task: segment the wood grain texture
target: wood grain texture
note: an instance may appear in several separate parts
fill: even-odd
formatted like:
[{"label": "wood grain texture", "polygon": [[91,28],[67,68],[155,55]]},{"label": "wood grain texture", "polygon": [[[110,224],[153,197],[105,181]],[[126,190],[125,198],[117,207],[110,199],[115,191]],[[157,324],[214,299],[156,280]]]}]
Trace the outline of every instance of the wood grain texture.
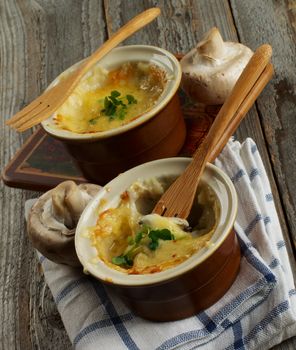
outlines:
[{"label": "wood grain texture", "polygon": [[[214,26],[218,26],[224,38],[230,40],[240,40],[254,49],[264,42],[269,42],[275,49],[273,62],[278,73],[240,127],[237,136],[241,140],[250,135],[257,143],[269,176],[286,240],[291,232],[296,232],[295,207],[296,195],[293,181],[295,170],[295,153],[291,152],[296,146],[294,117],[295,111],[295,59],[296,1],[256,0],[200,0],[143,1],[131,0],[58,0],[1,0],[0,5],[0,113],[1,117],[0,138],[0,163],[2,169],[31,132],[18,134],[4,126],[4,121],[38,95],[60,72],[92,52],[113,32],[139,12],[150,7],[159,6],[164,14],[146,28],[128,40],[123,44],[149,44],[161,46],[173,52],[187,52],[201,37],[204,32]],[[0,260],[0,325],[0,349],[70,349],[71,345],[65,331],[49,290],[45,283],[37,259],[24,231],[23,207],[25,200],[39,194],[8,188],[1,183],[0,191],[1,229]],[[278,345],[276,349],[296,349],[295,338]],[[281,200],[287,214],[282,210]],[[291,247],[287,245],[291,256]]]},{"label": "wood grain texture", "polygon": [[[277,14],[284,12],[287,5],[285,2],[267,1],[256,2],[251,0],[247,2],[233,0],[230,3],[233,14],[234,24],[237,31],[237,39],[248,46],[254,49],[263,43],[269,43],[273,48],[273,56],[272,61],[275,65],[275,76],[265,89],[257,101],[256,106],[252,108],[245,119],[240,126],[236,134],[239,140],[243,140],[247,137],[252,137],[256,142],[265,166],[270,182],[285,241],[286,241],[294,278],[296,281],[295,244],[295,216],[290,214],[295,211],[295,189],[291,198],[294,202],[287,200],[288,194],[287,189],[282,185],[288,180],[291,184],[293,181],[293,172],[287,163],[285,168],[281,167],[284,158],[280,154],[274,151],[278,148],[278,141],[273,132],[278,115],[277,107],[272,103],[276,98],[283,99],[286,93],[285,89],[279,92],[278,96],[274,96],[274,90],[277,85],[278,75],[278,66],[283,67],[284,62],[291,60],[289,50],[295,50],[295,41],[293,44],[293,37],[281,32],[284,27],[288,32],[290,25],[282,26],[283,23],[289,23],[288,18],[281,17],[277,18]],[[286,135],[286,141],[289,145],[289,150],[295,150],[295,145],[292,140],[296,137],[291,130],[296,127],[292,117],[289,123],[295,126],[284,125],[282,130]],[[280,68],[284,79],[291,79],[290,71],[285,68]],[[291,40],[288,51],[283,49],[289,37]],[[295,153],[286,150],[290,155],[291,163],[295,158]],[[295,346],[296,340],[291,346]],[[274,13],[276,7],[277,11]]]},{"label": "wood grain texture", "polygon": [[[264,42],[270,43],[273,48],[273,62],[275,70],[275,76],[271,83],[263,92],[256,105],[266,142],[268,153],[273,171],[274,179],[269,172],[273,191],[277,186],[279,193],[279,198],[276,194],[275,200],[286,242],[292,242],[293,246],[287,245],[295,281],[296,220],[295,222],[296,188],[294,184],[296,165],[296,125],[295,121],[296,101],[295,91],[296,81],[296,72],[292,67],[296,67],[296,48],[295,43],[296,25],[296,1],[259,1],[261,2],[232,0],[231,5],[240,40],[244,42],[251,47],[257,46]],[[278,345],[276,349],[296,349],[296,341],[295,337]],[[253,125],[248,125],[247,130],[253,129]],[[280,206],[281,200],[284,210]]]},{"label": "wood grain texture", "polygon": [[[103,6],[101,1],[83,1],[67,0],[63,1],[31,0],[2,0],[0,4],[0,108],[1,122],[0,135],[1,151],[0,155],[1,169],[6,165],[31,132],[19,134],[4,126],[4,121],[37,96],[61,72],[72,64],[93,52],[106,38]],[[1,297],[0,310],[1,317],[0,338],[0,349],[71,349],[71,345],[49,290],[45,283],[37,258],[26,236],[24,217],[24,203],[26,199],[34,197],[37,193],[7,188],[1,181],[0,194],[1,226],[0,264],[0,293]]]},{"label": "wood grain texture", "polygon": [[[296,211],[296,188],[294,182],[294,175],[296,171],[296,153],[290,151],[296,148],[296,125],[295,121],[296,101],[296,72],[294,68],[296,64],[296,49],[295,42],[296,26],[296,1],[271,1],[251,2],[247,5],[244,1],[231,1],[236,24],[241,39],[251,46],[255,46],[262,42],[269,42],[273,47],[273,61],[275,69],[275,76],[272,83],[263,93],[257,104],[269,151],[276,179],[286,211],[288,228],[293,237],[294,249],[296,246],[296,223],[295,219]],[[253,20],[246,20],[246,18],[253,18]],[[261,21],[255,21],[258,17]]]}]

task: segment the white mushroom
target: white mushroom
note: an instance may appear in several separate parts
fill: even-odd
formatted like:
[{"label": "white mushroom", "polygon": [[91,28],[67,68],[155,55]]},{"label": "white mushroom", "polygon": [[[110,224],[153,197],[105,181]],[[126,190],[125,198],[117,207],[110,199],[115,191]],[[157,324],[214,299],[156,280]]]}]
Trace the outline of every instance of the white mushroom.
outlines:
[{"label": "white mushroom", "polygon": [[101,188],[97,185],[89,184],[82,184],[78,186],[72,181],[66,181],[42,195],[33,206],[29,214],[28,221],[28,233],[34,247],[49,259],[55,262],[76,266],[80,265],[74,247],[74,238],[76,226],[82,212],[88,203],[99,190]]},{"label": "white mushroom", "polygon": [[222,104],[230,93],[237,80],[253,54],[252,50],[242,44],[233,42],[224,42],[218,29],[214,27],[205,35],[201,42],[181,59],[182,75],[182,86],[186,93],[195,101],[210,105]]}]

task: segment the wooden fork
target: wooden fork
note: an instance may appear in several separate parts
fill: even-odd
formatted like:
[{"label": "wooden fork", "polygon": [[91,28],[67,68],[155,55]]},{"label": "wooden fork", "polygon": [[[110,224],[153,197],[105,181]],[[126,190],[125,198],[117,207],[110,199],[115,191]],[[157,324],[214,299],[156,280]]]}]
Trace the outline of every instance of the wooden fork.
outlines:
[{"label": "wooden fork", "polygon": [[145,26],[156,18],[160,13],[160,8],[150,8],[135,17],[127,23],[121,28],[98,49],[81,64],[77,69],[55,86],[45,92],[40,96],[6,122],[6,124],[21,132],[26,130],[46,119],[63,104],[73,91],[85,73],[98,61],[108,53],[121,42],[129,37],[137,31]]},{"label": "wooden fork", "polygon": [[[162,196],[154,208],[153,212],[163,216],[172,217],[187,218],[190,212],[199,182],[207,162],[211,158],[216,155],[218,151],[222,149],[225,144],[237,127],[244,115],[244,110],[240,111],[240,107],[246,98],[249,104],[255,102],[252,96],[248,98],[248,95],[252,92],[258,95],[272,75],[272,66],[268,64],[272,53],[272,47],[266,44],[259,47],[254,54],[245,68],[234,87],[231,93],[221,108],[214,121],[206,137],[194,155],[191,162],[182,174],[175,181]],[[261,75],[263,75],[264,84],[257,82]],[[244,107],[246,111],[252,106],[248,104],[248,108]]]},{"label": "wooden fork", "polygon": [[224,133],[218,142],[213,148],[209,155],[208,162],[213,162],[221,152],[231,136],[232,136],[238,127],[240,123],[245,116],[253,105],[258,97],[272,77],[274,73],[274,69],[272,64],[268,62],[268,64],[253,87],[250,92],[244,100],[235,115],[230,122],[227,127]]}]

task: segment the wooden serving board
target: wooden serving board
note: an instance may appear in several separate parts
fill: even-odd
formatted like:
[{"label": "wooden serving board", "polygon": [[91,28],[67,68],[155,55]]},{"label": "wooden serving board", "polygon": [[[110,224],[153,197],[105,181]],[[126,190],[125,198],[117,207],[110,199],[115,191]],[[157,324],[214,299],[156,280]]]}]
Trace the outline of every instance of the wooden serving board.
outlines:
[{"label": "wooden serving board", "polygon": [[[46,191],[54,187],[64,180],[72,180],[78,183],[88,182],[81,172],[79,168],[69,154],[62,142],[47,135],[43,129],[39,128],[27,141],[14,156],[4,170],[2,176],[3,181],[7,186],[39,191]],[[205,136],[218,110],[218,107],[206,107],[202,105],[192,103],[180,89],[179,93],[183,112],[186,123],[187,131],[187,135],[185,143],[180,153],[183,156],[191,156]]]}]

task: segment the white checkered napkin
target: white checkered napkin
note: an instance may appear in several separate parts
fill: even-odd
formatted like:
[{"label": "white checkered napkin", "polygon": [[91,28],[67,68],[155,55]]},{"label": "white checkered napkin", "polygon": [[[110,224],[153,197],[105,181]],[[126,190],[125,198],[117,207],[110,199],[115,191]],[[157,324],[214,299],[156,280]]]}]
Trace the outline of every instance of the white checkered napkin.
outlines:
[{"label": "white checkered napkin", "polygon": [[[46,280],[51,290],[67,331],[75,349],[160,349],[263,349],[267,349],[296,334],[296,292],[285,246],[266,173],[256,146],[252,140],[248,139],[242,144],[231,140],[216,161],[216,165],[221,168],[230,176],[237,190],[239,203],[238,216],[235,225],[242,251],[242,259],[239,275],[230,289],[218,302],[203,312],[181,321],[161,323],[155,323],[144,320],[134,315],[122,303],[113,292],[94,279],[84,274],[78,269],[56,264],[39,255]],[[27,210],[32,203],[27,201]]]}]

